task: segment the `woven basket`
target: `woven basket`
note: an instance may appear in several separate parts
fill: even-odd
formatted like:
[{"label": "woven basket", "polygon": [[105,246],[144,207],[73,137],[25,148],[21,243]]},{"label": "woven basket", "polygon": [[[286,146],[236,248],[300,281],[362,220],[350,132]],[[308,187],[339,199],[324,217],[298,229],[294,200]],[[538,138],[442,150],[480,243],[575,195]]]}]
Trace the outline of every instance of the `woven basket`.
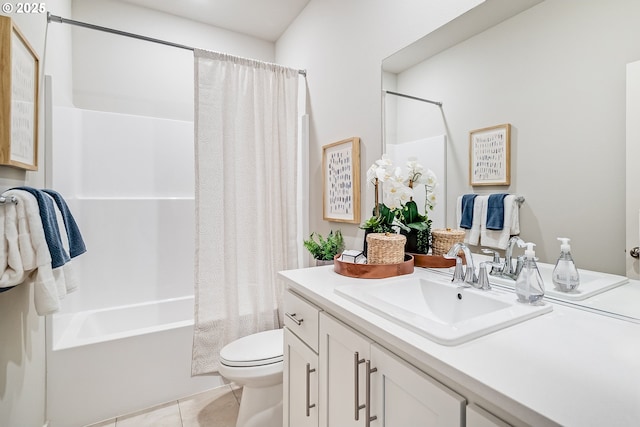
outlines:
[{"label": "woven basket", "polygon": [[404,262],[406,237],[400,234],[386,233],[371,233],[367,235],[367,264],[396,264]]},{"label": "woven basket", "polygon": [[432,230],[433,241],[432,244],[432,255],[439,256],[446,254],[455,243],[463,242],[465,234],[464,230],[455,229],[455,230],[448,228],[446,229],[436,229]]}]

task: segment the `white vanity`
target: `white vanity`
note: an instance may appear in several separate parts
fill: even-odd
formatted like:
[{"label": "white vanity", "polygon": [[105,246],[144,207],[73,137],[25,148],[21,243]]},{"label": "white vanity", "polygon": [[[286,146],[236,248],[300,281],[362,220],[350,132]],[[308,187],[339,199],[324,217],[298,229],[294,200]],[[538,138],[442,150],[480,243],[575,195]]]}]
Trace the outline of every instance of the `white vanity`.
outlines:
[{"label": "white vanity", "polygon": [[[333,265],[280,272],[286,284],[285,301],[285,344],[284,399],[285,427],[319,426],[324,427],[360,426],[505,426],[509,425],[620,426],[640,425],[640,324],[617,319],[546,301],[550,309],[461,343],[453,342],[441,344],[383,312],[373,310],[347,295],[355,289],[369,287],[388,279],[354,279],[334,273]],[[414,273],[396,279],[442,280],[442,273],[416,267]],[[640,289],[640,283],[633,281],[622,286]],[[508,293],[500,290],[482,292]]]}]

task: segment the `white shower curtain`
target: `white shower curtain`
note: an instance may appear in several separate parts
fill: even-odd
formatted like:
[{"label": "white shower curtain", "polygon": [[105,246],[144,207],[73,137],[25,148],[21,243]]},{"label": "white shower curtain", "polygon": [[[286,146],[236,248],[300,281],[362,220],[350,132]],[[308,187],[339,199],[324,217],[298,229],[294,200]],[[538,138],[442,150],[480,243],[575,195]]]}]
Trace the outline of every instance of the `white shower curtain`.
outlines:
[{"label": "white shower curtain", "polygon": [[282,322],[280,310],[283,286],[277,277],[277,271],[298,267],[297,223],[298,219],[296,194],[297,178],[297,119],[298,71],[280,66],[196,49],[195,58],[196,242],[195,271],[195,324],[192,363],[192,376],[218,371],[220,349],[229,342],[248,334],[280,327]]}]

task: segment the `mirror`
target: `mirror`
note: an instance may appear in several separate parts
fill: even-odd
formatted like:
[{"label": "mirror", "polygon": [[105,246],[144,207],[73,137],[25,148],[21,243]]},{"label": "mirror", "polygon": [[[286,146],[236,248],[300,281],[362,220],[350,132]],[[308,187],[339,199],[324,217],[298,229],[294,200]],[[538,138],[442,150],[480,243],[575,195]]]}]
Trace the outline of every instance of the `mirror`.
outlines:
[{"label": "mirror", "polygon": [[[571,237],[572,254],[579,268],[625,276],[628,263],[637,271],[637,261],[632,262],[626,250],[626,222],[625,165],[627,64],[640,59],[640,46],[633,41],[640,39],[640,2],[598,0],[587,2],[576,0],[487,0],[473,9],[383,61],[383,91],[393,91],[442,102],[442,107],[416,106],[412,100],[395,100],[393,106],[385,99],[385,140],[409,141],[439,135],[447,136],[446,184],[446,225],[456,227],[455,205],[457,196],[468,193],[506,192],[524,196],[525,202],[520,209],[520,238],[536,243],[536,253],[542,262],[554,264],[561,250],[556,237]],[[511,123],[511,184],[507,186],[473,187],[469,185],[469,131],[503,124]],[[633,222],[639,222],[636,208]]]}]

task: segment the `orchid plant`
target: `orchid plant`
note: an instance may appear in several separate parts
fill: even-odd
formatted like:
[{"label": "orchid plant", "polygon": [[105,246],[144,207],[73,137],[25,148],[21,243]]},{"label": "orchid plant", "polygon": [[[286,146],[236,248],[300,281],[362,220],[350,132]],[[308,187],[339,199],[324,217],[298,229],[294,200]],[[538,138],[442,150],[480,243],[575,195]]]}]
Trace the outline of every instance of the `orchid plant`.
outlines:
[{"label": "orchid plant", "polygon": [[[373,216],[360,226],[362,228],[371,232],[393,232],[400,231],[406,234],[414,232],[418,233],[418,252],[427,253],[429,246],[431,220],[428,217],[427,212],[434,209],[437,201],[434,191],[437,185],[436,175],[431,170],[427,170],[413,157],[409,158],[404,169],[400,167],[394,167],[391,160],[384,154],[381,159],[377,160],[367,171],[367,178],[375,187],[375,206]],[[413,200],[416,189],[423,185],[426,192],[424,214],[419,213],[417,203]],[[379,187],[383,183],[383,204],[378,201]]]}]

